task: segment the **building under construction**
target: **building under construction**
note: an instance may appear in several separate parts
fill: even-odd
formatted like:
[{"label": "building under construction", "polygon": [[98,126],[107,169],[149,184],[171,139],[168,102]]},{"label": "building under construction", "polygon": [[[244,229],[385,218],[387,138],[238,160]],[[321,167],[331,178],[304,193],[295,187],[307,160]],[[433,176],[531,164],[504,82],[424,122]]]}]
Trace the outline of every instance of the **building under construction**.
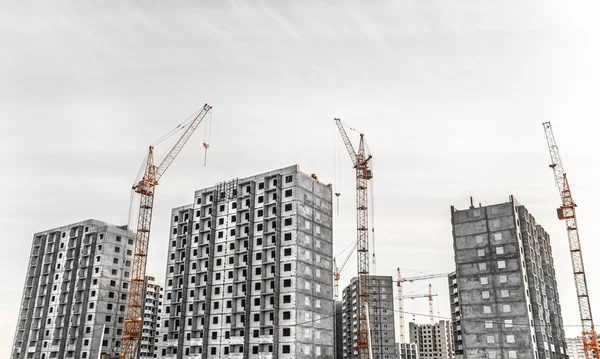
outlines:
[{"label": "building under construction", "polygon": [[445,320],[441,320],[437,323],[431,324],[419,324],[413,322],[409,323],[409,329],[410,343],[415,344],[420,359],[454,359],[454,354],[451,323]]},{"label": "building under construction", "polygon": [[144,288],[144,305],[143,324],[142,337],[140,343],[139,358],[157,358],[159,351],[158,347],[159,339],[159,326],[161,318],[161,313],[163,302],[163,293],[164,289],[162,284],[156,281],[156,279],[152,276],[146,276]]},{"label": "building under construction", "polygon": [[457,352],[461,352],[464,358],[553,359],[567,359],[566,346],[549,236],[530,213],[511,196],[509,202],[481,207],[472,206],[468,209],[462,210],[451,207],[456,269],[456,277],[450,276],[451,296],[454,291],[458,296],[453,302],[453,322],[460,326],[455,331]]},{"label": "building under construction", "polygon": [[463,345],[462,340],[462,329],[460,311],[459,297],[457,279],[456,272],[451,272],[448,276],[449,294],[451,315],[452,321],[451,325],[452,333],[452,339],[454,351],[454,359],[464,359]]},{"label": "building under construction", "polygon": [[309,358],[334,356],[334,323],[332,240],[332,187],[319,182],[317,176],[302,173],[297,165],[249,177],[231,180],[195,192],[192,204],[172,210],[161,329],[160,358]]},{"label": "building under construction", "polygon": [[[395,359],[397,354],[394,319],[393,281],[391,276],[379,276],[371,275],[369,278],[369,292],[370,296],[369,311],[369,319],[371,338],[372,355],[373,359]],[[358,358],[358,343],[357,339],[358,325],[358,280],[355,276],[343,291],[342,298],[342,338],[337,340],[343,345],[343,359],[349,359]]]},{"label": "building under construction", "polygon": [[87,220],[34,234],[11,359],[32,358],[36,359],[67,358],[98,359],[99,353],[113,357],[118,356],[128,296],[134,240],[131,232],[127,231],[125,226],[117,226],[94,220]]}]

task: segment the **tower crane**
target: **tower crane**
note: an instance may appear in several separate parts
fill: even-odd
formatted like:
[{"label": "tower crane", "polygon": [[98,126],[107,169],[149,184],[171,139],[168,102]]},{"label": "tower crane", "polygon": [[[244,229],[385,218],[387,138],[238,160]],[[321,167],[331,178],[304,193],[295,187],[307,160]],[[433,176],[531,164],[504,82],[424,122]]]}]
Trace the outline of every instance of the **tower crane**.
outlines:
[{"label": "tower crane", "polygon": [[438,296],[437,294],[433,294],[432,290],[432,286],[430,283],[428,293],[424,294],[420,294],[406,295],[401,298],[405,299],[428,298],[429,304],[429,310],[430,324],[433,325],[434,323],[433,299],[434,296]]},{"label": "tower crane", "polygon": [[593,321],[585,272],[578,230],[575,207],[576,207],[564,169],[559,152],[550,123],[546,121],[543,125],[545,132],[551,160],[550,168],[552,168],[554,175],[555,183],[558,188],[561,199],[561,205],[557,210],[558,219],[565,221],[567,230],[571,259],[574,276],[581,322],[582,322],[582,333],[584,350],[586,359],[597,359],[600,352],[597,333],[596,333]]},{"label": "tower crane", "polygon": [[[401,272],[400,268],[397,268],[397,281],[398,301],[399,309],[400,339],[400,343],[406,343],[405,332],[404,306],[403,299],[408,299],[403,294],[403,283],[436,278],[446,277],[451,273],[443,273],[424,275],[404,278],[401,276]],[[430,301],[430,312],[433,313],[432,304]],[[433,322],[433,317],[431,313],[431,319]],[[430,285],[430,291],[431,289],[431,283]]]},{"label": "tower crane", "polygon": [[357,152],[355,150],[340,119],[335,118],[335,121],[348,152],[351,158],[356,174],[356,197],[357,219],[357,248],[358,298],[358,359],[368,359],[370,356],[370,338],[368,318],[369,298],[369,245],[368,222],[368,182],[373,176],[368,164],[372,157],[371,155],[366,156],[364,140],[364,134],[360,133],[360,140]]},{"label": "tower crane", "polygon": [[356,241],[352,246],[349,252],[342,263],[341,267],[338,268],[336,259],[334,257],[334,298],[336,302],[339,298],[339,285],[340,273],[343,269],[352,255],[357,245]]},{"label": "tower crane", "polygon": [[129,299],[123,333],[120,359],[133,359],[137,357],[142,333],[143,319],[143,287],[145,278],[148,248],[155,190],[161,177],[173,162],[188,140],[213,106],[205,104],[202,109],[198,112],[182,134],[158,165],[154,165],[154,147],[150,145],[145,163],[144,174],[141,180],[132,187],[134,192],[140,194],[139,212],[137,222],[137,228]]}]

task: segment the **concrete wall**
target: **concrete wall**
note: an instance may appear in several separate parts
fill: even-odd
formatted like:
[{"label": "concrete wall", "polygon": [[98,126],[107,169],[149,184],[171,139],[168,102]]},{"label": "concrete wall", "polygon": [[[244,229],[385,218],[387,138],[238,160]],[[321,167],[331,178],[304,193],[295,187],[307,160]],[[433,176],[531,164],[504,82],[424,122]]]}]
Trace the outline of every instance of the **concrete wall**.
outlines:
[{"label": "concrete wall", "polygon": [[453,315],[454,320],[460,316],[463,351],[465,358],[498,358],[565,359],[565,341],[549,237],[542,227],[537,224],[533,216],[511,196],[509,202],[464,210],[457,210],[452,206],[452,215],[458,299],[454,298],[459,307]]},{"label": "concrete wall", "polygon": [[[371,276],[369,282],[370,302],[369,313],[371,329],[372,347],[374,359],[395,359],[397,354],[397,349],[395,341],[394,311],[393,290],[393,282],[391,276]],[[358,294],[357,284],[357,278],[353,278],[348,286],[343,290],[342,297],[343,308],[342,323],[342,327],[343,358],[357,358],[357,332],[358,328],[356,299]]]},{"label": "concrete wall", "polygon": [[[53,357],[66,358],[97,358],[99,350],[108,355],[118,355],[128,297],[134,235],[123,228],[95,220],[88,220],[34,234],[32,249],[12,355],[12,358],[28,358],[45,359]],[[104,330],[104,341],[100,341]]]},{"label": "concrete wall", "polygon": [[520,358],[535,358],[531,316],[524,278],[526,274],[523,264],[524,256],[516,215],[518,203],[511,198],[510,202],[485,207],[457,210],[452,207],[452,217],[457,283],[459,298],[463,352],[466,358],[507,358],[516,355]]},{"label": "concrete wall", "polygon": [[159,336],[159,328],[161,320],[161,311],[163,296],[163,285],[157,282],[154,277],[146,276],[144,296],[144,308],[143,329],[142,338],[140,342],[140,358],[154,358],[159,352],[158,348]]},{"label": "concrete wall", "polygon": [[409,323],[409,328],[410,342],[416,346],[420,358],[443,359],[450,359],[454,357],[451,322],[442,320],[433,325],[427,324],[423,324]]},{"label": "concrete wall", "polygon": [[250,177],[223,182],[195,193],[194,204],[173,210],[161,335],[161,355],[167,358],[216,358],[227,355],[231,358],[334,358],[333,336],[332,249],[331,188],[300,172],[297,165]]},{"label": "concrete wall", "polygon": [[454,357],[457,359],[464,359],[462,331],[462,321],[460,301],[460,297],[458,291],[457,277],[455,272],[452,272],[448,277],[450,304],[452,321],[451,325],[453,346],[454,350]]},{"label": "concrete wall", "polygon": [[559,299],[557,289],[549,236],[541,226],[537,224],[534,218],[524,206],[518,207],[521,232],[523,243],[527,273],[527,280],[533,316],[537,348],[541,359],[567,359],[566,347]]}]

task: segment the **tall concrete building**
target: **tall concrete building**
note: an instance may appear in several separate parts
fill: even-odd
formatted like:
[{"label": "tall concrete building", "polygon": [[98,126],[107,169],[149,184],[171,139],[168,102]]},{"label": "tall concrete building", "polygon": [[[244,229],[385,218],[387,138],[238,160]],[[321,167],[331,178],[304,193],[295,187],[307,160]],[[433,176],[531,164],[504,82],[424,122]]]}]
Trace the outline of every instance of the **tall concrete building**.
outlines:
[{"label": "tall concrete building", "polygon": [[461,210],[451,207],[456,269],[456,287],[458,294],[458,302],[454,302],[453,319],[460,318],[459,332],[464,358],[482,358],[567,359],[566,346],[549,236],[530,213],[511,196],[508,202],[484,207],[477,207]]},{"label": "tall concrete building", "polygon": [[341,301],[336,301],[335,304],[335,359],[343,359],[344,346],[343,345],[343,305]]},{"label": "tall concrete building", "polygon": [[442,320],[432,325],[430,324],[419,324],[412,322],[409,323],[409,330],[410,342],[415,344],[417,348],[418,354],[421,359],[453,359],[454,355],[451,323],[448,321]]},{"label": "tall concrete building", "polygon": [[99,353],[111,357],[118,356],[126,307],[128,303],[129,282],[134,241],[132,233],[126,230],[126,226],[117,226],[94,220],[88,220],[34,234],[12,353],[12,359],[31,358],[39,359],[64,358],[98,359]]},{"label": "tall concrete building", "polygon": [[566,338],[567,354],[570,359],[586,359],[586,358],[583,346],[583,338],[580,336],[573,338]]},{"label": "tall concrete building", "polygon": [[451,272],[448,277],[450,304],[452,323],[451,322],[452,334],[452,339],[454,351],[454,355],[455,359],[464,359],[463,345],[462,340],[462,329],[460,311],[460,297],[458,292],[458,288],[456,272]]},{"label": "tall concrete building", "polygon": [[397,351],[396,355],[397,359],[419,359],[419,353],[417,344],[413,343],[397,343]]},{"label": "tall concrete building", "polygon": [[[393,291],[393,281],[391,276],[370,276],[369,281],[370,304],[369,311],[369,321],[371,329],[372,349],[374,359],[395,359],[397,350],[395,342],[394,310]],[[358,333],[357,301],[358,295],[358,281],[355,276],[343,291],[342,296],[342,325],[343,359],[358,358],[358,341],[357,337]]]},{"label": "tall concrete building", "polygon": [[151,276],[146,276],[144,286],[144,316],[142,333],[142,337],[140,343],[140,358],[157,358],[159,353],[158,348],[159,340],[159,327],[161,320],[161,314],[163,302],[163,286],[155,280],[155,278]]},{"label": "tall concrete building", "polygon": [[173,209],[172,213],[161,329],[161,355],[166,358],[334,358],[334,318],[332,252],[332,187],[319,182],[316,175],[308,175],[300,171],[297,165],[246,178],[230,180],[195,192],[193,204]]}]

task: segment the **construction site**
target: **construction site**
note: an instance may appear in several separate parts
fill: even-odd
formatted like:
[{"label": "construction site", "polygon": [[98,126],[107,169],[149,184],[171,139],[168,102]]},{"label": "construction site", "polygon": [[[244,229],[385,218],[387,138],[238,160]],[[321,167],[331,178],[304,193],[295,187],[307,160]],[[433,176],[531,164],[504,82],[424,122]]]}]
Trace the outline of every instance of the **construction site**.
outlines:
[{"label": "construction site", "polygon": [[[174,186],[167,173],[197,129],[205,125],[202,171],[212,171],[207,155],[213,150],[210,135],[212,106],[207,104],[148,148],[138,176],[133,183],[128,225],[115,225],[92,219],[34,233],[11,355],[11,359],[83,358],[87,359],[186,358],[278,359],[297,358],[358,359],[568,359],[574,344],[580,345],[585,359],[598,359],[598,337],[594,327],[573,196],[549,121],[539,128],[550,155],[547,186],[557,185],[557,220],[565,221],[567,233],[554,233],[551,247],[549,234],[525,206],[510,193],[503,203],[483,205],[471,198],[467,209],[449,204],[454,266],[441,273],[427,273],[428,263],[423,263],[420,274],[407,274],[402,263],[376,260],[392,239],[375,237],[373,180],[377,175],[372,164],[377,157],[367,146],[368,123],[362,123],[363,133],[334,118],[334,178],[328,180],[297,165],[206,183],[188,195],[190,201],[170,210],[169,218],[153,218],[155,198],[163,187]],[[559,293],[552,253],[569,250],[576,293]],[[157,264],[165,269],[164,278],[147,272],[149,254],[157,244],[166,247],[167,261]],[[336,235],[334,223],[342,216],[354,224],[354,237],[343,241]],[[580,318],[563,318],[560,301],[577,300]],[[578,319],[581,335],[579,341],[567,341],[564,325],[573,325]],[[154,233],[152,223],[169,221],[168,239]],[[352,174],[353,189],[342,194],[338,178]],[[428,311],[415,311],[414,301],[421,301]],[[440,307],[449,309],[450,316],[440,315]]]}]

